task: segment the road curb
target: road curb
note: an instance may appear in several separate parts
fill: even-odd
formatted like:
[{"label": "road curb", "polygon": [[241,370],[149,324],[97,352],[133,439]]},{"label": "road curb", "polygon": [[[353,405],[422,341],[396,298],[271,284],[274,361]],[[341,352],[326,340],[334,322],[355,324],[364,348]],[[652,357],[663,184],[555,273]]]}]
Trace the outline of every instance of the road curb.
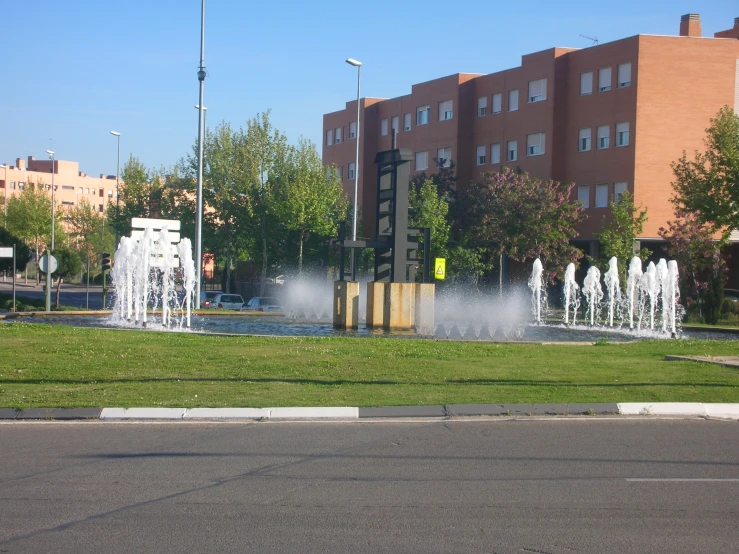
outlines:
[{"label": "road curb", "polygon": [[739,420],[739,404],[721,403],[676,403],[632,402],[628,403],[525,404],[462,404],[419,406],[340,407],[284,407],[262,408],[166,408],[162,407],[104,408],[33,408],[22,410],[11,408],[0,408],[0,420],[74,420],[97,419],[108,421],[133,420],[165,420],[169,421],[186,420],[300,420],[333,419],[337,420],[435,418],[487,416],[595,416],[614,415],[637,416],[703,417]]}]

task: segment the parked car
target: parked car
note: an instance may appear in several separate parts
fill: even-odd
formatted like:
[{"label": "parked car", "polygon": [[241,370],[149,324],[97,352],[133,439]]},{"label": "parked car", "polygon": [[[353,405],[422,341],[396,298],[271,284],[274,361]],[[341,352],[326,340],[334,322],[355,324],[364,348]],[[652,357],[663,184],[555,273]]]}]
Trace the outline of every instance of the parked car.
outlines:
[{"label": "parked car", "polygon": [[734,302],[739,302],[739,290],[735,289],[724,289],[724,298],[730,300]]},{"label": "parked car", "polygon": [[250,299],[244,310],[247,311],[272,312],[282,312],[282,308],[279,304],[276,298],[270,297],[255,297]]},{"label": "parked car", "polygon": [[285,283],[285,276],[283,275],[279,275],[274,278],[268,278],[264,281],[269,284],[275,284],[284,285]]},{"label": "parked car", "polygon": [[216,295],[212,303],[212,307],[226,309],[241,310],[244,306],[244,299],[239,295],[222,293],[217,295]]},{"label": "parked car", "polygon": [[203,309],[207,309],[213,307],[213,301],[218,294],[223,294],[223,291],[218,290],[216,291],[201,291],[200,296],[200,307]]}]

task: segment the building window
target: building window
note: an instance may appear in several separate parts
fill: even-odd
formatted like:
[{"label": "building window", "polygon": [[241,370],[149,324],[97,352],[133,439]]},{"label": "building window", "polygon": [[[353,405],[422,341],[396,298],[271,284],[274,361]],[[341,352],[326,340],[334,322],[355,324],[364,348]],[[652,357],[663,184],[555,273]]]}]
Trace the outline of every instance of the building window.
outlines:
[{"label": "building window", "polygon": [[69,190],[73,191],[75,187],[67,185],[63,185],[62,188],[62,190]]},{"label": "building window", "polygon": [[407,131],[411,131],[411,115],[412,114],[408,113],[404,115],[404,131],[409,132]]},{"label": "building window", "polygon": [[419,171],[428,169],[428,152],[427,151],[423,152],[416,152],[416,171]]},{"label": "building window", "polygon": [[623,88],[631,86],[631,64],[629,61],[628,63],[620,64],[618,67],[618,75],[617,73],[618,80],[617,84],[618,88]]},{"label": "building window", "polygon": [[527,156],[534,156],[541,155],[545,153],[545,133],[536,133],[527,135]]},{"label": "building window", "polygon": [[578,136],[578,150],[581,152],[591,151],[591,128],[587,128],[585,129],[580,129]]},{"label": "building window", "polygon": [[417,125],[424,125],[429,123],[430,119],[430,106],[425,106],[417,108]]},{"label": "building window", "polygon": [[108,198],[112,198],[113,196],[113,190],[108,190],[107,194]]},{"label": "building window", "polygon": [[68,201],[62,201],[62,206],[66,207],[70,207],[74,206],[74,202]]},{"label": "building window", "polygon": [[622,123],[616,123],[616,146],[618,147],[629,146],[629,122],[624,122]]},{"label": "building window", "polygon": [[476,163],[478,166],[482,166],[486,164],[486,147],[483,145],[477,146],[476,151]]},{"label": "building window", "polygon": [[386,136],[388,133],[388,119],[382,119],[381,122],[381,136]]},{"label": "building window", "polygon": [[602,92],[611,90],[611,67],[607,67],[599,69],[599,92]]},{"label": "building window", "polygon": [[447,100],[439,103],[439,121],[451,120],[453,117],[453,105],[452,100]]},{"label": "building window", "polygon": [[482,117],[486,115],[487,111],[487,96],[483,97],[478,98],[478,117]]},{"label": "building window", "polygon": [[491,144],[490,157],[490,164],[500,164],[500,143]]},{"label": "building window", "polygon": [[329,146],[333,145],[333,129],[329,129],[326,133],[326,145]]},{"label": "building window", "polygon": [[339,144],[341,143],[342,135],[342,129],[340,128],[336,128],[335,131],[335,144]]},{"label": "building window", "polygon": [[25,182],[18,182],[18,186],[19,190],[24,190],[25,188]]},{"label": "building window", "polygon": [[604,208],[608,207],[608,184],[596,184],[595,187],[595,208]]},{"label": "building window", "polygon": [[443,168],[449,168],[451,165],[451,161],[452,151],[450,146],[445,148],[441,148],[437,150],[437,163],[438,167]]},{"label": "building window", "polygon": [[104,208],[103,204],[99,204],[98,206],[98,210],[100,213],[104,212]]},{"label": "building window", "polygon": [[496,93],[492,95],[492,114],[498,114],[502,112],[502,93]]},{"label": "building window", "polygon": [[85,194],[89,195],[90,194],[90,190],[89,188],[85,188]]},{"label": "building window", "polygon": [[509,91],[508,96],[508,103],[509,111],[518,111],[518,105],[519,93],[518,89],[514,89]]},{"label": "building window", "polygon": [[350,162],[348,168],[348,179],[352,181],[355,177],[355,167],[356,167],[354,162]]},{"label": "building window", "polygon": [[593,72],[591,71],[589,72],[585,72],[581,74],[580,85],[580,95],[588,95],[592,94],[593,88]]},{"label": "building window", "polygon": [[580,185],[577,190],[578,192],[578,199],[582,204],[584,208],[590,208],[589,195],[590,189],[589,185]]},{"label": "building window", "polygon": [[356,121],[352,121],[349,125],[349,139],[355,139],[357,135],[356,134]]},{"label": "building window", "polygon": [[78,192],[78,194],[83,194],[83,188],[81,187],[79,187]]},{"label": "building window", "polygon": [[627,183],[623,182],[619,182],[614,184],[614,204],[617,205],[620,203],[621,195],[627,192]]},{"label": "building window", "polygon": [[399,116],[393,116],[391,120],[391,128],[394,132],[397,135],[399,131]]},{"label": "building window", "polygon": [[342,182],[344,179],[344,166],[342,166],[338,168],[339,175]]},{"label": "building window", "polygon": [[534,81],[530,81],[528,84],[528,102],[537,102],[546,100],[547,79],[539,79]]},{"label": "building window", "polygon": [[507,146],[507,161],[517,161],[517,140],[511,140],[513,141],[508,141]]},{"label": "building window", "polygon": [[15,190],[16,186],[16,183],[13,181],[11,181],[10,184],[10,188],[11,190]]},{"label": "building window", "polygon": [[597,127],[597,149],[605,149],[609,148],[610,144],[610,126],[608,125]]}]

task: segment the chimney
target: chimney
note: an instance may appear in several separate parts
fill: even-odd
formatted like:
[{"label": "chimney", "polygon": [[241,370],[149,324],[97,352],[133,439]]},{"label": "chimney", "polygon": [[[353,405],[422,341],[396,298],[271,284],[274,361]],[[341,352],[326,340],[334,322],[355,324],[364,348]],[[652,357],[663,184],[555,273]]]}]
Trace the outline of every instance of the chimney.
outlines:
[{"label": "chimney", "polygon": [[695,37],[701,37],[702,35],[700,19],[700,14],[686,14],[681,16],[680,29],[680,36]]},{"label": "chimney", "polygon": [[714,35],[715,38],[726,38],[739,39],[739,16],[734,19],[734,27],[728,30],[716,32]]},{"label": "chimney", "polygon": [[16,160],[16,164],[17,168],[21,170],[25,170],[26,166],[25,165],[25,160],[21,159],[22,158],[17,158]]}]

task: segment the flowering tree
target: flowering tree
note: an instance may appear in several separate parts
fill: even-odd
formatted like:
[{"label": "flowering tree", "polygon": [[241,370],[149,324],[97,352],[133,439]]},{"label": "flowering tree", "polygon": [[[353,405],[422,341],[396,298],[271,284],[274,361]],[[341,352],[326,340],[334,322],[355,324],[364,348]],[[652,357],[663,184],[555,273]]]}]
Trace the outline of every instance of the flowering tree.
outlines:
[{"label": "flowering tree", "polygon": [[723,294],[723,289],[726,273],[726,264],[720,253],[721,248],[726,242],[725,238],[717,241],[713,238],[716,229],[714,226],[701,223],[699,215],[678,211],[676,220],[668,222],[668,228],[660,227],[659,234],[667,243],[666,250],[678,263],[686,297],[697,303],[701,319],[713,324],[718,320]]},{"label": "flowering tree", "polygon": [[527,173],[504,168],[499,172],[489,172],[484,175],[482,181],[471,185],[466,191],[464,202],[468,214],[472,246],[484,247],[490,255],[496,256],[502,261],[503,254],[520,262],[540,257],[545,265],[550,282],[569,263],[582,257],[582,253],[568,242],[577,235],[576,227],[585,217],[581,203],[570,198],[573,185],[550,180],[544,181],[530,177]]}]

